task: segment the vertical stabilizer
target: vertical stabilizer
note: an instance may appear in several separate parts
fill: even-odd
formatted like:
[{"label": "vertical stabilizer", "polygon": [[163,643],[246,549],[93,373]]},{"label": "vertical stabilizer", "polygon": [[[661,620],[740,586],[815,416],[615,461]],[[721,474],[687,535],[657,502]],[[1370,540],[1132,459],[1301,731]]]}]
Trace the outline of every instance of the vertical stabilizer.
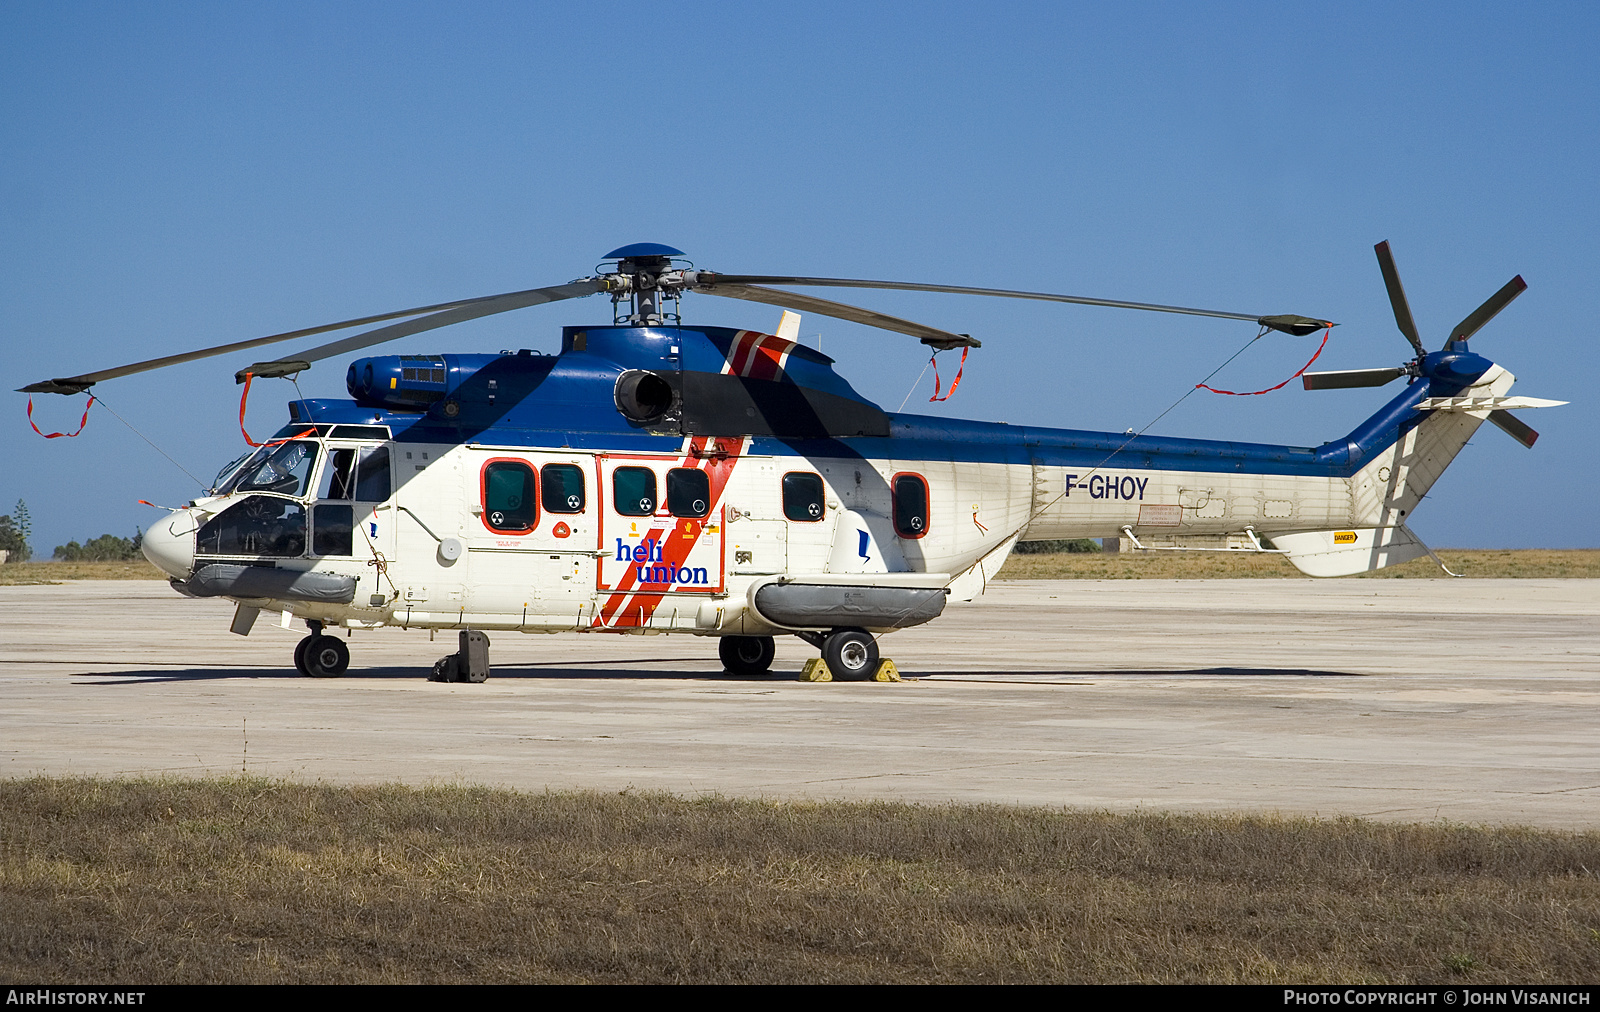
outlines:
[{"label": "vertical stabilizer", "polygon": [[[1402,425],[1397,439],[1374,453],[1352,478],[1353,523],[1359,527],[1395,527],[1403,524],[1488,415],[1489,411],[1428,410],[1413,425]],[[1514,381],[1514,376],[1499,365],[1492,365],[1461,394],[1478,397],[1504,396]]]}]

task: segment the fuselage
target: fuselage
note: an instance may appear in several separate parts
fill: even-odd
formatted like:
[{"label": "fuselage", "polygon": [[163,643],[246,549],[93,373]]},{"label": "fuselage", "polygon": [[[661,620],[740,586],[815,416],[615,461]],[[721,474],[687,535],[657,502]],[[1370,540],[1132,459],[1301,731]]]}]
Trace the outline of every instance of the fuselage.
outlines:
[{"label": "fuselage", "polygon": [[1126,435],[885,413],[855,392],[819,353],[773,336],[718,328],[567,327],[560,356],[393,356],[357,361],[346,378],[352,399],[294,401],[289,425],[202,498],[149,531],[145,551],[185,592],[222,597],[331,624],[543,631],[686,631],[712,635],[764,635],[795,630],[752,605],[761,586],[788,581],[838,587],[944,588],[957,600],[980,593],[1018,539],[1323,531],[1400,525],[1481,419],[1416,411],[1425,396],[1448,396],[1475,384],[1503,393],[1510,374],[1464,351],[1406,389],[1346,437],[1313,448]]}]

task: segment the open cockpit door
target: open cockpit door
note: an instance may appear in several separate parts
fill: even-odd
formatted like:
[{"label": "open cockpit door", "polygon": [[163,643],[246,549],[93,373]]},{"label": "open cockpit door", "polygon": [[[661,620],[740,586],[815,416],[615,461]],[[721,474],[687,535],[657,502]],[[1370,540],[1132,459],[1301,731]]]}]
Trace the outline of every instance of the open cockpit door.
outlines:
[{"label": "open cockpit door", "polygon": [[356,602],[365,605],[396,596],[388,581],[388,562],[394,558],[394,511],[378,509],[390,500],[394,492],[392,450],[388,443],[359,439],[330,438],[323,441],[323,459],[311,510],[310,557],[322,559],[355,559],[370,562],[367,572],[358,579]]}]

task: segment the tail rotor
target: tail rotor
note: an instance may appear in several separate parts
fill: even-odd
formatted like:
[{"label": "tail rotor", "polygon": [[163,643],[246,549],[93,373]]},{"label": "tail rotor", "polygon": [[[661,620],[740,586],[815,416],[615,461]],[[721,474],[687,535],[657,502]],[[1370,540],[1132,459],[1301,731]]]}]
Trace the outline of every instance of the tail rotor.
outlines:
[{"label": "tail rotor", "polygon": [[[1465,343],[1528,287],[1520,275],[1513,278],[1452,329],[1446,342],[1438,352],[1428,353],[1415,323],[1388,241],[1377,243],[1375,250],[1398,329],[1416,353],[1414,358],[1398,366],[1372,369],[1308,372],[1303,375],[1304,388],[1308,390],[1341,389],[1382,386],[1403,376],[1419,379],[1440,380],[1442,384],[1459,385],[1460,357],[1470,356]],[[1534,405],[1529,398],[1497,398],[1495,404],[1450,406],[1465,409],[1489,407],[1488,419],[1523,445],[1532,447],[1539,434],[1497,403],[1503,400],[1510,406],[1545,406],[1545,401]],[[1417,406],[1439,410],[1446,406],[1433,403],[1450,399],[1435,396]]]}]

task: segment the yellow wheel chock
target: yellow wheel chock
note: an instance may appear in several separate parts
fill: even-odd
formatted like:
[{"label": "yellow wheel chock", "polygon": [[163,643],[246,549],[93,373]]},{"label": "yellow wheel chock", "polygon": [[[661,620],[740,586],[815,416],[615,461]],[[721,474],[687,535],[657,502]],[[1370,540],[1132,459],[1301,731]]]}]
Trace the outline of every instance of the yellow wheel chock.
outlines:
[{"label": "yellow wheel chock", "polygon": [[[798,677],[800,682],[826,682],[833,681],[832,675],[823,659],[819,657],[807,660]],[[870,680],[876,682],[902,682],[897,666],[891,659],[881,659]]]}]

